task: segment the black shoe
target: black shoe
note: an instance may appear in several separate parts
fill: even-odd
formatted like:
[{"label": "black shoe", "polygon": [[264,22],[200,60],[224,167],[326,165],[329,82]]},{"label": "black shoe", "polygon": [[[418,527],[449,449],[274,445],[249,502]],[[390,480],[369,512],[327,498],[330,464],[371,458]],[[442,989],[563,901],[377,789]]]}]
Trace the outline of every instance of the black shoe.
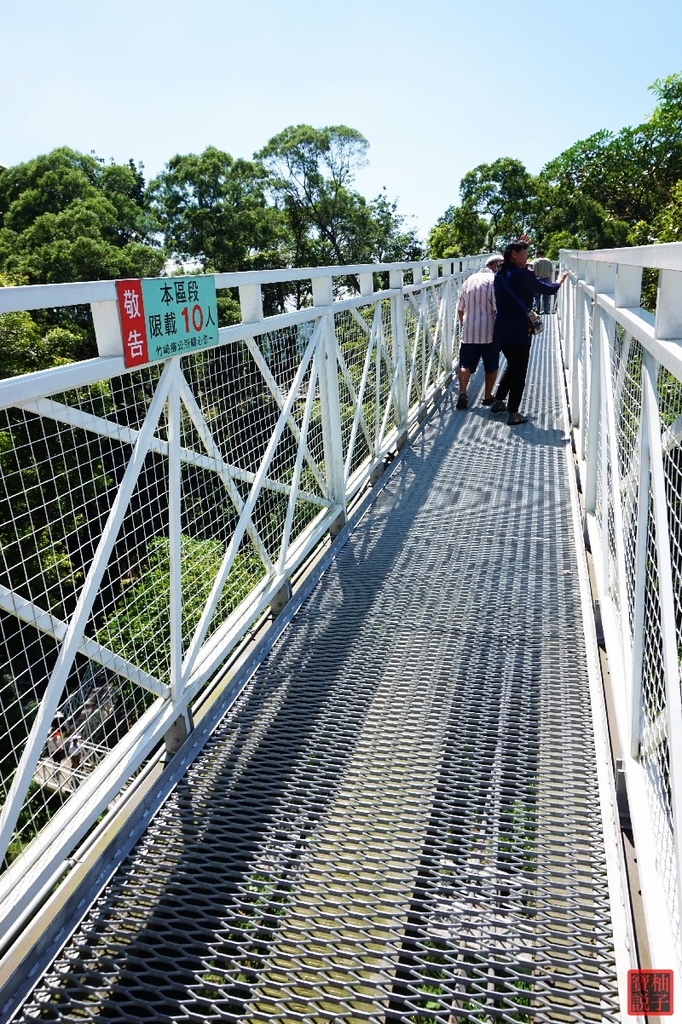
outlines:
[{"label": "black shoe", "polygon": [[508,417],[507,424],[510,426],[515,426],[524,424],[529,421],[518,413],[510,413]]},{"label": "black shoe", "polygon": [[502,413],[507,411],[507,407],[504,401],[499,400],[495,398],[491,406],[491,413],[495,414]]},{"label": "black shoe", "polygon": [[466,394],[460,394],[456,404],[456,409],[461,410],[466,410],[468,407],[468,399]]},{"label": "black shoe", "polygon": [[485,407],[490,407],[494,404],[496,400],[495,399],[491,397],[491,398],[482,400],[481,405]]}]

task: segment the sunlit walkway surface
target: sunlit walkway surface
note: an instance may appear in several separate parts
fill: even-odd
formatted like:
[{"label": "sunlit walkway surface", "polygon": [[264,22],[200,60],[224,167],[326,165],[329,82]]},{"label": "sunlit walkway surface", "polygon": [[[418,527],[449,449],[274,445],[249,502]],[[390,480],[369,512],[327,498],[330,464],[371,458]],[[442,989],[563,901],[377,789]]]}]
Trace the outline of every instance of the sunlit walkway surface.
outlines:
[{"label": "sunlit walkway surface", "polygon": [[376,498],[187,774],[181,779],[133,854],[120,869],[16,1020],[308,1022],[609,1021],[620,1020],[576,550],[555,324],[535,346],[524,407],[532,422],[514,430],[474,400],[466,414],[455,410],[456,391],[447,393],[414,442],[394,462]]}]

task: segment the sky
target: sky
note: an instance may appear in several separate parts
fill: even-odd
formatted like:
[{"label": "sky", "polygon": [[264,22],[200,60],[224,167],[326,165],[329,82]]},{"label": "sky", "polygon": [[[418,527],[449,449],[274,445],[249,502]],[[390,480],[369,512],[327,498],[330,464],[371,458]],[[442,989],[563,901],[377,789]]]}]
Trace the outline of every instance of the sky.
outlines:
[{"label": "sky", "polygon": [[0,0],[2,87],[0,91],[0,163],[11,166],[63,145],[116,162],[143,162],[146,179],[156,176],[173,155],[200,152],[210,145],[247,160],[289,124],[346,125],[359,130],[369,142],[368,165],[358,172],[355,187],[369,199],[383,190],[423,238],[449,205],[458,203],[459,179],[475,166],[506,156],[518,158],[532,174],[575,142],[603,128],[613,131],[646,120],[656,101],[647,87],[656,79],[682,70],[682,0],[574,0],[564,3],[488,0],[183,0],[35,0],[29,4]]}]

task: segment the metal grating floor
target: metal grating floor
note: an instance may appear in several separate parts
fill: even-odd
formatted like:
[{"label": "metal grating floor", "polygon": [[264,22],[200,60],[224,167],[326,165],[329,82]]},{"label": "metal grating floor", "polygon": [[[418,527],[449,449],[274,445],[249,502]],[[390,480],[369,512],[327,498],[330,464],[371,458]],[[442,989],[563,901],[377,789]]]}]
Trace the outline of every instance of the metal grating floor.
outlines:
[{"label": "metal grating floor", "polygon": [[560,376],[551,328],[547,339],[536,341],[524,406],[533,422],[515,431],[474,402],[467,413],[453,411],[456,394],[448,393],[410,449],[404,452],[376,500],[134,850],[15,1019],[27,1021],[299,1022],[329,1024],[360,1022],[616,1021],[620,1019],[579,592],[569,498]]}]

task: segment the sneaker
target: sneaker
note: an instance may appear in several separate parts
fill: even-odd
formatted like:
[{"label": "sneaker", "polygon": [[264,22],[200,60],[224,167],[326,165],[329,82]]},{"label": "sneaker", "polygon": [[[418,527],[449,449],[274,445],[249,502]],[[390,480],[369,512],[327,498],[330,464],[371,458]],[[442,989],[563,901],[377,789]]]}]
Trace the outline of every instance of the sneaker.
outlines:
[{"label": "sneaker", "polygon": [[507,422],[508,426],[515,426],[527,423],[529,421],[518,413],[512,413],[514,414],[509,414]]},{"label": "sneaker", "polygon": [[494,404],[496,400],[492,397],[488,399],[484,398],[481,403],[482,406],[486,407],[490,407]]},{"label": "sneaker", "polygon": [[502,413],[507,411],[507,407],[504,401],[494,399],[491,406],[491,413],[495,414]]},{"label": "sneaker", "polygon": [[468,405],[468,399],[466,394],[460,394],[457,401],[456,405],[456,409],[463,410],[467,409]]}]

